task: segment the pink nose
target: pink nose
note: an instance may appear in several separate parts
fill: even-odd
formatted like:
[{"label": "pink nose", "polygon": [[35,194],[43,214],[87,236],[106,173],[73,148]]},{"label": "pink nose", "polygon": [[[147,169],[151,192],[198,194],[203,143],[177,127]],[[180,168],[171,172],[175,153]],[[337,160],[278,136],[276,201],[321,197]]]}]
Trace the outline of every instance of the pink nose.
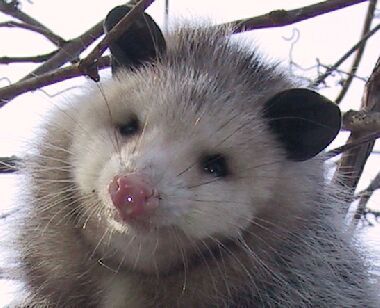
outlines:
[{"label": "pink nose", "polygon": [[113,204],[118,210],[122,219],[126,222],[145,217],[149,217],[158,206],[159,202],[157,194],[154,189],[154,188],[144,176],[140,174],[133,174],[121,175],[115,176],[109,185],[109,191]]}]

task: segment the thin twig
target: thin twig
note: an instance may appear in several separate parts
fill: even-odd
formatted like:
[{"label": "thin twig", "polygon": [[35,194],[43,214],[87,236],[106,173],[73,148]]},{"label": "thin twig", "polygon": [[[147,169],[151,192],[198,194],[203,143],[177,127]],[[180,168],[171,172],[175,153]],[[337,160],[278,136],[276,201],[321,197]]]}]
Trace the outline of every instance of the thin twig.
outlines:
[{"label": "thin twig", "polygon": [[[364,82],[367,82],[368,80],[369,79],[361,76],[355,75],[357,74],[352,74],[352,72],[348,72],[338,68],[337,67],[334,71],[340,74],[340,75],[344,75],[349,76],[353,78],[355,78]],[[329,69],[329,66],[322,63],[318,60],[318,62],[317,66],[320,67],[327,69]]]},{"label": "thin twig", "polygon": [[[79,64],[75,64],[44,74],[40,75],[36,77],[32,77],[22,81],[20,81],[11,85],[0,88],[0,107],[2,107],[11,99],[19,95],[27,92],[36,90],[42,87],[46,86],[69,79],[77,77],[83,76],[82,72],[79,68]],[[99,69],[107,68],[110,64],[110,58],[106,56],[99,59],[97,63]]]},{"label": "thin twig", "polygon": [[109,46],[109,43],[115,40],[121,36],[132,24],[134,20],[146,10],[155,0],[141,0],[108,32],[105,36],[94,48],[88,55],[88,56],[80,61],[79,66],[84,75],[85,74],[95,81],[99,81],[100,78],[96,68],[96,63],[97,61]]},{"label": "thin twig", "polygon": [[12,156],[10,157],[0,157],[0,173],[11,173],[17,171],[16,166],[19,161],[19,160],[16,156]]},{"label": "thin twig", "polygon": [[334,157],[338,155],[353,149],[355,149],[361,146],[366,143],[373,141],[379,138],[380,138],[380,132],[376,132],[371,134],[370,134],[363,137],[359,139],[355,140],[355,142],[351,142],[347,143],[344,145],[331,150],[327,152],[326,159],[329,159]]},{"label": "thin twig", "polygon": [[357,225],[362,216],[366,213],[366,208],[369,200],[373,194],[375,190],[379,189],[380,187],[380,171],[365,190],[359,193],[360,198],[358,206],[355,214],[352,221],[353,225]]},{"label": "thin twig", "polygon": [[0,64],[20,63],[30,62],[33,63],[39,63],[47,61],[49,59],[57,53],[57,50],[54,51],[46,54],[43,54],[34,56],[30,56],[12,57],[4,56],[6,57],[0,57]]},{"label": "thin twig", "polygon": [[347,51],[336,63],[328,68],[325,73],[318,77],[312,86],[315,87],[319,85],[321,83],[334,71],[348,58],[350,57],[353,52],[354,52],[363,44],[373,35],[379,30],[380,30],[380,24],[379,24],[360,39],[360,41],[358,42]]},{"label": "thin twig", "polygon": [[3,27],[12,28],[18,28],[28,30],[42,35],[50,41],[59,47],[63,46],[64,45],[66,41],[63,39],[57,39],[56,35],[49,30],[45,28],[37,27],[39,26],[31,25],[26,23],[13,21],[5,21],[7,22],[2,22],[0,23],[0,27],[5,28]]},{"label": "thin twig", "polygon": [[[43,29],[45,33],[39,32],[42,34],[49,40],[56,45],[60,47],[64,45],[66,41],[61,37],[48,28],[44,25],[19,9],[17,1],[10,1],[0,0],[0,11],[17,19],[31,26],[36,28]],[[33,30],[37,32],[39,31]]]},{"label": "thin twig", "polygon": [[346,7],[361,3],[368,0],[330,0],[328,1],[320,2],[315,4],[297,9],[287,11],[285,10],[276,10],[256,17],[238,20],[222,24],[235,28],[235,33],[252,30],[275,27],[280,27],[289,25],[321,15],[345,8]]},{"label": "thin twig", "polygon": [[[366,40],[357,50],[349,72],[348,78],[344,82],[342,88],[335,101],[336,104],[339,104],[342,100],[347,92],[352,82],[353,77],[356,73],[365,50]],[[362,34],[361,36],[362,38],[369,32],[372,21],[374,17],[374,13],[376,8],[377,0],[371,0],[369,4],[365,21],[363,28]]]}]

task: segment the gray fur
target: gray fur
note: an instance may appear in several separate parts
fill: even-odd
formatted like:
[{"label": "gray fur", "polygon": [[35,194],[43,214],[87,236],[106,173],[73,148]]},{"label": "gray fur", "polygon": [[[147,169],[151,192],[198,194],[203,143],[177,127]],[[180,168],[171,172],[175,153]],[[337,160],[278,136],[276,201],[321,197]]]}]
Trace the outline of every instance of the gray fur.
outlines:
[{"label": "gray fur", "polygon": [[[20,306],[29,307],[323,307],[377,307],[368,282],[367,270],[343,228],[343,219],[337,212],[340,205],[334,188],[326,188],[323,177],[323,161],[320,156],[300,163],[286,160],[284,151],[271,134],[261,115],[264,102],[276,93],[295,86],[294,82],[273,64],[266,64],[254,51],[230,42],[228,30],[194,30],[183,28],[167,37],[167,54],[156,63],[131,72],[120,72],[117,78],[102,84],[103,93],[96,87],[63,109],[56,109],[48,118],[26,161],[24,172],[26,182],[19,194],[24,194],[18,244],[23,276],[31,296]],[[149,166],[152,177],[162,191],[169,190],[168,204],[174,201],[170,197],[211,200],[228,191],[227,201],[237,213],[244,194],[249,191],[249,217],[239,225],[233,222],[231,233],[216,232],[198,239],[188,235],[186,221],[176,229],[164,229],[154,249],[145,251],[140,238],[141,253],[135,265],[126,258],[123,263],[124,247],[116,247],[123,235],[104,226],[106,213],[102,206],[99,189],[92,193],[93,179],[103,178],[103,164],[125,145],[113,130],[113,123],[123,120],[130,110],[139,113],[145,111],[146,131],[136,142],[135,150],[125,149],[120,168],[129,172]],[[231,158],[233,178],[227,181],[195,186],[201,182],[195,167],[175,177],[192,164],[199,153],[212,149],[223,151]],[[205,214],[191,220],[196,228],[213,230],[231,222],[224,211],[217,216],[208,215],[207,208],[213,213],[226,207],[215,201],[202,202]],[[150,254],[154,255],[156,269],[152,270]],[[172,208],[164,218],[171,218]]]}]

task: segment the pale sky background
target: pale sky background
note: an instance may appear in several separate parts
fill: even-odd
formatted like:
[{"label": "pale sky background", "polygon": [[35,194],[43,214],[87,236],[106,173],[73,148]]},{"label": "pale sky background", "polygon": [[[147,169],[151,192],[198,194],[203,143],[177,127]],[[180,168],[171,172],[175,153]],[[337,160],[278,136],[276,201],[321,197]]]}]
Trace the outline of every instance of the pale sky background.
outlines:
[{"label": "pale sky background", "polygon": [[[295,32],[299,33],[297,42],[293,46],[292,54],[293,61],[305,68],[315,66],[317,57],[323,64],[330,65],[336,62],[359,39],[367,8],[367,2],[286,27],[253,31],[238,36],[247,44],[259,45],[263,53],[270,58],[283,60],[283,65],[288,66],[291,44],[289,40]],[[49,97],[60,91],[89,81],[78,78],[58,85],[44,88],[45,92],[39,91],[19,97],[0,110],[0,157],[19,153],[22,149],[20,141],[28,139],[32,130],[38,123],[45,110],[58,102],[62,96]],[[75,38],[103,18],[109,10],[124,1],[56,0],[35,0],[28,2],[22,0],[22,9],[66,39]],[[263,1],[241,0],[228,1],[214,0],[170,0],[170,21],[178,21],[184,18],[192,21],[208,19],[211,23],[219,23],[263,14],[275,9],[293,9],[319,2],[304,0],[267,0]],[[21,56],[42,54],[54,50],[54,46],[41,36],[24,30],[0,28],[0,56]],[[369,42],[357,75],[368,78],[379,55],[380,34],[378,33]],[[37,64],[17,64],[13,65],[0,65],[0,86],[8,85],[8,81],[5,77],[14,82],[25,75],[34,68]],[[380,267],[380,224],[375,227],[360,230],[369,253]],[[11,208],[11,198],[14,191],[15,177],[0,175],[0,215]],[[343,110],[354,109],[359,107],[364,85],[363,81],[356,79],[341,106]],[[363,189],[380,170],[380,155],[373,155],[366,166],[365,175],[359,184],[359,189]],[[147,10],[161,27],[164,20],[164,0],[158,0]],[[328,88],[319,91],[331,99],[335,98],[340,89],[334,78],[327,78]],[[0,308],[10,301],[10,297],[3,295],[13,290],[13,285],[0,280]],[[370,206],[380,211],[380,191],[371,199]],[[302,76],[314,78],[316,70],[295,71]],[[335,140],[331,147],[339,146],[345,141],[347,134]],[[349,70],[350,59],[340,68]],[[7,16],[0,14],[0,21],[11,20]],[[380,146],[378,141],[375,149],[380,150]],[[374,25],[378,24],[380,19],[376,18]],[[72,91],[80,91],[79,87]]]}]

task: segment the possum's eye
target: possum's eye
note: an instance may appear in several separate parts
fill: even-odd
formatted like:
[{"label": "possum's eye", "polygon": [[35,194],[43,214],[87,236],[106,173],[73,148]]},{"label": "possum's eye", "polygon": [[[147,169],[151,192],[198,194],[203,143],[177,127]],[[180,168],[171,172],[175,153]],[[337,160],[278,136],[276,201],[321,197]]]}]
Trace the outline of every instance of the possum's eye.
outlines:
[{"label": "possum's eye", "polygon": [[201,163],[201,165],[203,172],[210,174],[216,177],[224,177],[228,175],[229,173],[227,163],[225,157],[220,154],[217,154],[213,155],[208,155],[202,158]]},{"label": "possum's eye", "polygon": [[139,131],[140,127],[138,118],[135,116],[133,117],[131,117],[128,122],[118,127],[119,129],[120,134],[124,136],[130,136],[135,134]]}]

